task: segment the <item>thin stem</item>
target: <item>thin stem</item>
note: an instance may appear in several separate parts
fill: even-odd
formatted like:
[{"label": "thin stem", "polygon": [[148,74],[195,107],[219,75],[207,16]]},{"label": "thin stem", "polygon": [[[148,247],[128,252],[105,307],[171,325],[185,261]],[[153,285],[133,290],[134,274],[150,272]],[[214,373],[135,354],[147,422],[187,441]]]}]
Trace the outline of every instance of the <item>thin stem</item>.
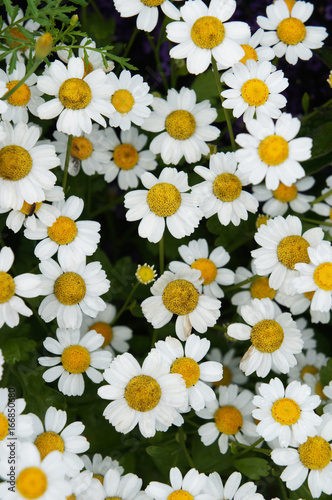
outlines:
[{"label": "thin stem", "polygon": [[104,21],[103,15],[101,13],[95,1],[93,0],[89,0],[89,2],[95,11],[102,22]]},{"label": "thin stem", "polygon": [[133,296],[139,284],[138,280],[133,287],[126,300],[124,304],[120,310],[111,323],[111,326],[113,326],[118,320],[125,311]]},{"label": "thin stem", "polygon": [[30,69],[18,83],[10,90],[4,95],[1,98],[1,100],[8,100],[9,97],[31,76],[42,62],[44,61],[42,60],[36,60],[32,67]]},{"label": "thin stem", "polygon": [[236,459],[240,456],[244,455],[255,448],[257,448],[255,447],[265,439],[262,437],[261,437],[257,440],[251,445],[250,446],[244,445],[242,446],[246,446],[246,449],[241,452],[240,453],[236,455]]},{"label": "thin stem", "polygon": [[167,80],[163,71],[160,58],[159,53],[156,46],[150,33],[146,33],[147,37],[148,40],[151,46],[152,50],[153,51],[157,67],[157,68],[162,79],[163,84],[166,92],[168,91],[168,85]]},{"label": "thin stem", "polygon": [[181,446],[182,446],[184,453],[190,467],[192,468],[196,468],[194,463],[187,449],[185,442],[185,436],[184,431],[182,427],[180,427],[178,434]]},{"label": "thin stem", "polygon": [[131,37],[126,47],[124,52],[123,57],[127,57],[135,40],[138,33],[138,30],[136,26],[132,33]]},{"label": "thin stem", "polygon": [[122,202],[124,197],[124,194],[122,195],[113,201],[110,202],[99,209],[95,210],[90,216],[91,220],[92,219],[106,211],[107,211],[114,206]]},{"label": "thin stem", "polygon": [[62,185],[63,189],[64,193],[66,189],[66,188],[68,172],[69,162],[70,161],[71,149],[73,139],[73,135],[71,134],[69,135],[68,136],[68,140],[66,153],[64,170],[63,181]]},{"label": "thin stem", "polygon": [[164,238],[163,236],[159,242],[159,267],[160,275],[163,274],[164,270]]},{"label": "thin stem", "polygon": [[227,287],[227,291],[233,290],[243,286],[250,283],[254,281],[260,276],[257,275],[255,275],[251,277],[238,283],[231,286]]},{"label": "thin stem", "polygon": [[153,332],[151,346],[151,350],[154,347],[157,340],[157,337],[158,333],[156,329],[154,329]]},{"label": "thin stem", "polygon": [[[212,66],[216,84],[220,98],[221,104],[222,105],[224,101],[224,99],[221,94],[222,90],[222,88],[216,61],[212,55]],[[233,151],[237,150],[236,149],[236,146],[231,122],[228,111],[227,109],[223,107],[223,109],[225,116],[227,127],[229,133],[231,144]]]},{"label": "thin stem", "polygon": [[318,197],[310,203],[312,207],[315,204],[320,202],[324,200],[332,194],[332,188],[325,193]]},{"label": "thin stem", "polygon": [[278,479],[279,485],[283,500],[287,500],[288,498],[287,492],[285,486],[283,482],[279,477]]},{"label": "thin stem", "polygon": [[306,222],[320,226],[327,226],[332,227],[332,222],[318,221],[320,220],[312,219],[308,218],[300,217],[301,220],[305,222]]}]

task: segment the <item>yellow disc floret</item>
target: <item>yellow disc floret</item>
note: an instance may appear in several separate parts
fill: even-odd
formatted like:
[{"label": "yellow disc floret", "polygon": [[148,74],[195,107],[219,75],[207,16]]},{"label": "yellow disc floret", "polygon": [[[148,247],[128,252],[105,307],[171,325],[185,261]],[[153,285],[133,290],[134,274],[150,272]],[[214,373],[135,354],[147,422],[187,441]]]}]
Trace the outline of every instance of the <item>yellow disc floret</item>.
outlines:
[{"label": "yellow disc floret", "polygon": [[[9,29],[8,31],[12,38],[16,39],[18,41],[12,41],[7,45],[12,48],[20,46],[22,44],[19,42],[27,41],[28,39],[15,25],[14,27]],[[28,47],[24,45],[20,47],[20,51],[26,51]]]},{"label": "yellow disc floret", "polygon": [[135,147],[130,144],[121,144],[115,148],[113,154],[113,160],[116,165],[123,170],[130,170],[136,166],[137,164],[139,156],[138,152]]},{"label": "yellow disc floret", "polygon": [[195,45],[203,49],[212,49],[216,47],[221,44],[225,37],[225,29],[223,24],[217,17],[211,16],[203,16],[195,21],[191,29],[191,37]]},{"label": "yellow disc floret", "polygon": [[34,444],[36,445],[39,451],[42,460],[51,452],[56,450],[62,453],[64,452],[64,441],[60,435],[52,431],[46,431],[37,437]]},{"label": "yellow disc floret", "polygon": [[145,285],[155,281],[157,274],[154,268],[154,265],[151,266],[145,263],[144,265],[139,265],[135,274],[136,277],[139,282]]},{"label": "yellow disc floret", "polygon": [[278,187],[277,189],[272,191],[273,193],[274,198],[275,198],[279,201],[285,203],[289,202],[295,199],[297,196],[298,190],[297,192],[297,188],[294,183],[290,186],[287,186],[281,182],[280,182]]},{"label": "yellow disc floret", "polygon": [[3,413],[0,412],[0,441],[1,441],[8,435],[8,431],[9,427],[8,420]]},{"label": "yellow disc floret", "polygon": [[279,24],[277,28],[277,35],[281,41],[288,45],[296,45],[303,41],[306,35],[306,29],[304,23],[296,18],[290,17],[282,20]]},{"label": "yellow disc floret", "polygon": [[181,202],[181,196],[180,192],[173,184],[167,183],[158,183],[153,186],[148,192],[147,197],[147,203],[151,211],[158,216],[163,217],[171,216],[177,211],[180,206]]},{"label": "yellow disc floret", "polygon": [[230,405],[226,405],[219,408],[216,412],[214,416],[216,426],[220,432],[229,435],[235,435],[241,428],[243,424],[243,418],[241,412],[235,407]]},{"label": "yellow disc floret", "polygon": [[161,5],[165,0],[141,0],[143,4],[149,7],[156,7]]},{"label": "yellow disc floret", "polygon": [[332,263],[328,262],[326,262],[321,264],[314,270],[313,277],[314,281],[318,287],[326,291],[332,291]]},{"label": "yellow disc floret", "polygon": [[332,451],[331,446],[328,441],[318,435],[313,437],[309,437],[306,442],[300,445],[298,449],[299,456],[301,461],[303,465],[309,469],[315,470],[319,470],[324,468],[330,463],[332,456]]},{"label": "yellow disc floret", "polygon": [[61,362],[65,370],[70,373],[75,374],[82,373],[86,371],[90,365],[91,358],[88,350],[84,347],[80,345],[72,345],[64,349],[61,358]]},{"label": "yellow disc floret", "polygon": [[272,417],[276,421],[282,425],[293,425],[300,419],[301,411],[299,406],[293,399],[285,398],[281,398],[273,403],[271,410]]},{"label": "yellow disc floret", "polygon": [[315,291],[310,291],[308,292],[304,292],[304,294],[303,294],[307,299],[311,301],[312,300],[315,293]]},{"label": "yellow disc floret", "polygon": [[38,467],[27,467],[20,472],[16,480],[16,488],[20,495],[25,499],[30,500],[34,500],[40,497],[46,492],[48,483],[46,474]]},{"label": "yellow disc floret", "polygon": [[104,476],[100,474],[95,473],[94,475],[93,473],[93,477],[99,480],[102,485],[104,484]]},{"label": "yellow disc floret", "polygon": [[215,264],[209,259],[204,258],[200,258],[193,262],[191,266],[192,269],[197,269],[201,271],[201,277],[203,277],[204,278],[203,285],[207,285],[213,282],[215,279],[217,275],[217,268]]},{"label": "yellow disc floret", "polygon": [[309,373],[315,375],[319,372],[318,368],[312,365],[307,365],[302,368],[300,376],[302,380],[304,379],[304,375],[307,373]]},{"label": "yellow disc floret", "polygon": [[0,151],[0,177],[5,180],[14,181],[18,181],[22,179],[28,175],[32,167],[33,162],[31,157],[28,151],[22,147],[17,145],[11,145],[3,147]]},{"label": "yellow disc floret", "polygon": [[127,385],[125,389],[125,393],[124,395],[128,405],[135,410],[141,412],[145,412],[151,410],[157,406],[161,397],[161,389],[158,382],[150,376],[144,375],[140,375],[131,379]]},{"label": "yellow disc floret", "polygon": [[168,310],[174,314],[183,315],[191,313],[196,307],[198,303],[199,298],[199,294],[197,290],[194,285],[190,282],[186,280],[182,279],[178,279],[171,282],[166,286],[163,292],[162,299],[165,306]]},{"label": "yellow disc floret", "polygon": [[223,365],[223,374],[222,379],[213,383],[213,385],[217,387],[222,386],[227,386],[231,384],[232,380],[232,373],[230,369],[227,366]]},{"label": "yellow disc floret", "polygon": [[85,160],[90,157],[93,151],[93,146],[90,140],[85,137],[74,137],[72,141],[71,150],[71,156],[79,160]]},{"label": "yellow disc floret", "polygon": [[[22,106],[26,105],[29,101],[31,96],[31,92],[29,87],[24,83],[17,89],[17,90],[10,95],[8,99],[8,103],[14,106]],[[19,81],[20,80],[14,80],[7,83],[6,86],[8,90],[9,91],[13,89]]]},{"label": "yellow disc floret", "polygon": [[53,224],[53,225],[48,228],[48,235],[52,241],[56,242],[59,245],[69,244],[74,240],[77,235],[77,227],[75,222],[71,218],[64,216],[59,216]]},{"label": "yellow disc floret", "polygon": [[180,489],[182,490],[177,490],[173,491],[169,496],[168,494],[167,500],[194,500],[194,497],[188,491],[184,490]]},{"label": "yellow disc floret", "polygon": [[55,282],[54,287],[54,293],[58,301],[65,305],[71,305],[78,304],[85,297],[86,291],[86,285],[82,277],[76,273],[72,272],[67,272],[59,276]]},{"label": "yellow disc floret", "polygon": [[171,367],[171,373],[178,373],[182,376],[185,381],[187,388],[191,387],[196,384],[199,379],[200,375],[200,370],[199,366],[197,362],[191,358],[183,357],[176,359],[173,363]]},{"label": "yellow disc floret", "polygon": [[30,204],[25,201],[24,201],[21,210],[20,208],[20,212],[24,213],[25,215],[30,216],[37,212],[40,208],[42,204],[42,202],[38,202],[36,203]]},{"label": "yellow disc floret", "polygon": [[82,58],[84,65],[84,70],[83,79],[94,70],[93,66],[89,61],[88,64],[86,64],[84,58]]},{"label": "yellow disc floret", "polygon": [[3,271],[0,271],[0,304],[7,302],[14,296],[15,292],[15,283],[13,278],[7,273]]},{"label": "yellow disc floret", "polygon": [[284,0],[288,8],[290,13],[291,13],[292,9],[296,2],[296,0]]},{"label": "yellow disc floret", "polygon": [[196,129],[196,122],[195,118],[189,111],[183,110],[175,110],[169,114],[166,118],[165,125],[166,130],[171,137],[177,140],[186,140],[190,138],[194,133]]},{"label": "yellow disc floret", "polygon": [[269,91],[268,86],[261,80],[255,78],[247,81],[243,84],[241,91],[242,97],[245,102],[249,104],[249,106],[253,106],[257,107],[264,104],[268,100]]},{"label": "yellow disc floret", "polygon": [[273,300],[276,294],[276,290],[275,290],[269,286],[269,278],[267,277],[259,277],[251,284],[250,291],[252,298],[262,299],[265,298],[269,298]]},{"label": "yellow disc floret", "polygon": [[235,175],[231,173],[222,173],[216,177],[213,183],[213,192],[215,196],[219,199],[224,202],[231,202],[238,198],[242,191],[242,184],[239,178]]},{"label": "yellow disc floret", "polygon": [[268,220],[272,219],[271,218],[271,217],[265,214],[259,214],[256,221],[256,225],[255,223],[257,229],[262,225],[266,225]]},{"label": "yellow disc floret", "polygon": [[277,321],[271,320],[266,319],[261,321],[254,325],[251,331],[251,341],[253,346],[258,350],[263,353],[270,353],[274,352],[280,348],[283,342],[284,338],[284,333],[283,329]]},{"label": "yellow disc floret", "polygon": [[245,53],[244,57],[238,61],[244,64],[247,62],[245,61],[252,59],[256,61],[258,60],[257,52],[256,51],[254,48],[247,44],[241,44],[241,46],[243,49]]},{"label": "yellow disc floret", "polygon": [[100,321],[95,323],[90,326],[89,330],[94,330],[98,333],[102,335],[104,337],[104,341],[101,347],[105,347],[107,345],[112,341],[113,337],[113,331],[112,327],[108,324]]},{"label": "yellow disc floret", "polygon": [[118,497],[106,497],[105,500],[122,500],[122,498]]},{"label": "yellow disc floret", "polygon": [[258,152],[259,156],[264,163],[271,166],[275,166],[279,165],[285,161],[288,157],[289,153],[289,146],[287,141],[282,137],[278,135],[270,135],[263,139],[260,143],[258,148]]},{"label": "yellow disc floret", "polygon": [[278,245],[277,249],[277,253],[278,259],[283,265],[289,269],[294,269],[295,264],[300,263],[309,263],[310,261],[307,249],[310,245],[306,239],[298,235],[291,235],[293,236],[288,236],[282,239]]},{"label": "yellow disc floret", "polygon": [[132,95],[128,90],[124,89],[120,89],[115,92],[114,93],[111,98],[111,102],[114,107],[119,113],[124,114],[129,112],[133,107],[135,103],[134,97]]},{"label": "yellow disc floret", "polygon": [[91,101],[92,97],[92,93],[90,88],[88,84],[82,79],[76,78],[71,78],[64,81],[61,85],[59,91],[59,99],[63,106],[66,108],[74,110],[82,109],[86,108]]}]

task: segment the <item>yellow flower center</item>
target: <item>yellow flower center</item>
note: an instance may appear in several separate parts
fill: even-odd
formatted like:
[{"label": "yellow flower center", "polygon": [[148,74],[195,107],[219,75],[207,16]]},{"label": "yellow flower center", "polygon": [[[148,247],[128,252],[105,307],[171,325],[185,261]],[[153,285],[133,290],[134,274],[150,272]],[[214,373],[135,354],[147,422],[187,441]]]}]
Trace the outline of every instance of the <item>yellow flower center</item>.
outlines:
[{"label": "yellow flower center", "polygon": [[161,5],[165,0],[141,0],[143,4],[149,7],[156,7]]},{"label": "yellow flower center", "polygon": [[100,474],[93,474],[93,478],[95,478],[99,480],[102,485],[104,484],[104,476]]},{"label": "yellow flower center", "polygon": [[306,365],[301,371],[301,378],[303,381],[304,375],[307,373],[311,373],[309,374],[315,375],[319,372],[318,368],[312,365]]},{"label": "yellow flower center", "polygon": [[105,347],[107,345],[112,341],[113,337],[113,332],[112,327],[108,324],[104,322],[97,322],[90,326],[89,330],[95,330],[95,331],[103,336],[105,340],[101,347]]},{"label": "yellow flower center", "polygon": [[118,497],[106,497],[105,500],[122,500],[122,498]]},{"label": "yellow flower center", "polygon": [[249,104],[249,106],[253,106],[257,107],[264,104],[268,100],[269,91],[268,86],[261,80],[256,78],[246,81],[243,85],[241,91],[242,96],[245,102]]},{"label": "yellow flower center", "polygon": [[144,266],[139,265],[135,274],[136,277],[139,282],[145,285],[155,280],[156,274],[157,274],[155,270],[154,269],[154,265],[150,266],[146,264],[142,265]]},{"label": "yellow flower center", "polygon": [[4,414],[0,412],[0,441],[1,441],[7,436],[8,432],[9,425],[8,424],[8,420],[4,415]]},{"label": "yellow flower center", "polygon": [[272,219],[271,218],[271,217],[267,215],[259,214],[256,221],[256,228],[258,229],[261,225],[265,224],[266,225],[268,220]]},{"label": "yellow flower center", "polygon": [[56,450],[62,453],[64,452],[64,441],[60,435],[52,431],[48,431],[39,435],[36,439],[34,444],[36,445],[39,451],[42,460],[51,452]]},{"label": "yellow flower center", "polygon": [[84,347],[80,345],[72,345],[64,349],[61,358],[61,362],[64,368],[67,372],[76,374],[85,372],[88,368],[90,364],[91,357],[89,351]]},{"label": "yellow flower center", "polygon": [[272,191],[275,198],[281,202],[286,203],[291,201],[295,199],[297,196],[298,191],[294,183],[290,186],[287,186],[281,182],[280,182],[278,187],[277,189]]},{"label": "yellow flower center", "polygon": [[66,500],[77,500],[76,495],[74,494],[69,495],[71,496],[66,497]]},{"label": "yellow flower center", "polygon": [[305,26],[303,22],[296,18],[288,17],[290,18],[283,19],[279,24],[277,28],[277,35],[281,41],[288,45],[296,45],[303,41],[306,35],[306,30]]},{"label": "yellow flower center", "polygon": [[171,373],[177,373],[181,375],[185,381],[187,388],[191,387],[196,384],[199,379],[200,375],[200,369],[198,363],[191,358],[183,357],[175,360],[171,367]]},{"label": "yellow flower center", "polygon": [[147,197],[147,202],[151,211],[157,215],[161,217],[165,217],[173,215],[177,211],[180,206],[181,202],[181,196],[180,192],[173,184],[167,183],[158,183],[153,186],[148,192]]},{"label": "yellow flower center", "polygon": [[243,424],[243,418],[241,413],[235,406],[226,405],[219,408],[216,412],[214,416],[216,426],[220,432],[229,435],[235,435],[241,428]]},{"label": "yellow flower center", "polygon": [[93,146],[90,140],[85,137],[76,137],[72,139],[71,152],[71,156],[82,161],[83,160],[85,160],[90,157],[93,151]]},{"label": "yellow flower center", "polygon": [[282,239],[278,245],[277,249],[277,253],[278,259],[283,265],[289,269],[294,269],[295,264],[300,263],[309,263],[310,261],[307,249],[310,245],[303,237],[296,235],[291,235],[293,236],[288,236]]},{"label": "yellow flower center", "polygon": [[[29,101],[31,96],[31,92],[28,86],[24,83],[7,99],[8,103],[14,106],[22,106],[26,105]],[[9,92],[19,81],[20,80],[18,80],[14,80],[7,83],[6,86]]]},{"label": "yellow flower center", "polygon": [[16,480],[16,487],[21,496],[25,499],[32,500],[37,499],[45,493],[47,489],[47,477],[45,473],[38,467],[27,467],[20,472]]},{"label": "yellow flower center", "polygon": [[312,291],[308,292],[304,292],[304,296],[311,301],[313,298],[315,291]]},{"label": "yellow flower center", "polygon": [[125,170],[130,170],[136,166],[138,161],[139,155],[135,147],[130,144],[121,144],[114,149],[113,156],[113,161],[120,169]]},{"label": "yellow flower center", "polygon": [[28,175],[32,167],[33,162],[31,157],[28,151],[22,147],[17,145],[11,145],[3,147],[0,151],[0,176],[5,180],[13,181],[17,181],[22,179]]},{"label": "yellow flower center", "polygon": [[83,79],[94,70],[93,66],[89,61],[88,64],[86,64],[84,58],[82,58],[84,65],[84,70]]},{"label": "yellow flower center", "polygon": [[[21,32],[19,30],[15,25],[14,27],[8,30],[11,36],[12,37],[18,40],[18,41],[11,41],[9,45],[12,48],[16,47],[21,45],[19,41],[21,41],[28,40],[28,38]],[[25,46],[21,46],[20,50],[23,51],[24,51],[29,47]]]},{"label": "yellow flower center", "polygon": [[215,196],[219,199],[224,202],[231,202],[238,198],[242,191],[242,183],[236,175],[229,173],[222,173],[216,177],[213,183],[213,192]]},{"label": "yellow flower center", "polygon": [[284,0],[289,10],[290,13],[292,9],[296,2],[295,0]]},{"label": "yellow flower center", "polygon": [[153,378],[149,376],[145,375],[139,375],[130,380],[125,389],[125,398],[129,406],[135,410],[141,412],[145,412],[151,410],[157,406],[161,397],[161,389],[157,381]]},{"label": "yellow flower center", "polygon": [[121,90],[118,90],[113,94],[111,98],[111,102],[115,109],[120,113],[124,114],[129,112],[133,107],[135,103],[134,97],[132,95],[128,90],[124,89],[119,89]]},{"label": "yellow flower center", "polygon": [[174,314],[179,315],[183,315],[191,313],[196,307],[199,299],[199,294],[197,290],[192,283],[186,280],[182,279],[178,279],[169,283],[165,288],[163,292],[162,299],[165,306],[168,310]]},{"label": "yellow flower center", "polygon": [[168,494],[167,500],[194,500],[194,498],[188,491],[184,490],[180,489],[182,490],[177,490],[173,491],[169,496]]},{"label": "yellow flower center", "polygon": [[315,270],[313,274],[313,278],[318,287],[326,291],[331,291],[332,289],[332,263],[328,262],[327,262],[320,264]]},{"label": "yellow flower center", "polygon": [[222,22],[216,17],[212,16],[203,16],[195,21],[192,27],[191,32],[191,37],[195,45],[203,49],[212,49],[216,47],[221,44],[225,37],[225,29]]},{"label": "yellow flower center", "polygon": [[258,60],[257,52],[256,51],[254,48],[247,44],[241,44],[241,46],[243,49],[245,53],[244,57],[238,61],[244,64],[247,62],[245,61],[252,59],[256,61]]},{"label": "yellow flower center", "polygon": [[58,301],[65,305],[71,305],[78,304],[85,297],[86,291],[86,285],[82,277],[76,273],[72,272],[67,272],[59,276],[55,282],[54,287],[54,293]]},{"label": "yellow flower center", "polygon": [[254,347],[261,352],[266,353],[270,353],[274,352],[279,349],[283,342],[284,338],[284,332],[282,328],[279,323],[274,320],[268,320],[266,319],[261,321],[254,325],[251,331],[251,341]]},{"label": "yellow flower center", "polygon": [[213,282],[215,279],[217,275],[217,268],[215,264],[209,259],[204,258],[200,258],[195,261],[191,266],[191,268],[200,270],[201,271],[201,275],[204,279],[203,285],[207,285]]},{"label": "yellow flower center", "polygon": [[7,302],[14,296],[15,292],[15,283],[13,278],[8,273],[1,271],[0,272],[0,304]]},{"label": "yellow flower center", "polygon": [[276,290],[275,290],[269,286],[269,278],[267,277],[259,277],[251,284],[250,291],[252,298],[262,299],[265,298],[269,298],[273,300],[276,294]]},{"label": "yellow flower center", "polygon": [[331,445],[323,438],[319,436],[315,436],[313,437],[309,437],[306,442],[300,445],[298,449],[300,459],[303,465],[309,469],[318,470],[325,468],[330,462],[332,457],[332,452]]},{"label": "yellow flower center", "polygon": [[92,97],[92,93],[90,88],[88,84],[82,79],[76,78],[71,78],[64,81],[61,85],[59,91],[59,99],[63,106],[67,108],[75,110],[82,109],[86,108],[91,101]]},{"label": "yellow flower center", "polygon": [[19,211],[28,216],[30,216],[37,212],[38,211],[42,204],[42,202],[38,202],[36,203],[30,204],[25,201],[24,201],[21,209]]},{"label": "yellow flower center", "polygon": [[296,423],[300,418],[301,412],[299,405],[292,399],[286,398],[282,398],[274,402],[272,406],[271,411],[272,416],[276,421],[282,425],[292,425]]},{"label": "yellow flower center", "polygon": [[222,379],[218,381],[213,383],[215,387],[223,386],[229,386],[232,380],[232,373],[230,369],[227,366],[223,365],[223,374]]},{"label": "yellow flower center", "polygon": [[69,244],[74,240],[77,235],[77,228],[75,222],[71,219],[65,216],[59,216],[53,224],[53,225],[48,228],[48,235],[52,241],[56,242],[59,245]]},{"label": "yellow flower center", "polygon": [[[261,141],[258,148],[258,152],[259,156],[264,163],[268,165],[275,166],[279,165],[285,161],[288,157],[289,153],[289,146],[287,141],[282,137],[278,135],[270,135]],[[279,187],[275,190],[278,191]]]},{"label": "yellow flower center", "polygon": [[169,114],[166,118],[165,125],[166,130],[171,137],[177,140],[186,140],[190,138],[194,133],[196,129],[196,121],[194,116],[189,112],[185,110],[175,110]]}]

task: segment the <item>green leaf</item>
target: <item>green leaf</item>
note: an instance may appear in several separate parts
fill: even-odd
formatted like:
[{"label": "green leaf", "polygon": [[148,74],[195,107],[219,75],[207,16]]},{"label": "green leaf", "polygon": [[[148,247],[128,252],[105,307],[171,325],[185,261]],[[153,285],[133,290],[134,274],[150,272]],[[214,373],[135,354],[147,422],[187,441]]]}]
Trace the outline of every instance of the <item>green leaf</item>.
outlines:
[{"label": "green leaf", "polygon": [[196,93],[197,98],[197,102],[201,101],[206,100],[207,96],[211,99],[211,97],[220,98],[216,84],[214,75],[212,71],[206,71],[195,78],[195,79],[191,87]]},{"label": "green leaf", "polygon": [[315,50],[315,55],[316,55],[327,65],[329,69],[332,69],[332,47],[331,47],[326,46],[319,49]]},{"label": "green leaf", "polygon": [[302,100],[302,109],[303,107],[304,114],[306,114],[308,113],[310,98],[308,93],[306,91],[303,95]]},{"label": "green leaf", "polygon": [[248,477],[249,479],[256,480],[260,479],[260,477],[265,477],[269,475],[270,467],[266,459],[259,458],[249,457],[247,458],[239,459],[234,461],[233,464],[238,471]]},{"label": "green leaf", "polygon": [[330,151],[330,152],[324,155],[308,160],[305,162],[301,163],[307,175],[310,175],[317,172],[321,170],[327,166],[331,165],[332,161],[332,151]]},{"label": "green leaf", "polygon": [[16,338],[8,338],[4,340],[1,344],[1,348],[4,356],[7,363],[13,365],[18,362],[23,360],[27,360],[29,356],[28,353],[34,351],[36,346],[36,342],[34,340],[23,337]]},{"label": "green leaf", "polygon": [[323,366],[320,371],[320,379],[323,387],[327,386],[332,379],[332,359],[329,359],[329,360],[326,365],[327,366]]}]

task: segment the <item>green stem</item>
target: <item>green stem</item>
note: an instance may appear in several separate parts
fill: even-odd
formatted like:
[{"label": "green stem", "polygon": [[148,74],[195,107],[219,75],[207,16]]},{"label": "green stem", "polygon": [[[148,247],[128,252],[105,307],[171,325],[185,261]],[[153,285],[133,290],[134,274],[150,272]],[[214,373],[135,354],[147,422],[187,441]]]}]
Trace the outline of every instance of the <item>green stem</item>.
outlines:
[{"label": "green stem", "polygon": [[89,2],[95,11],[102,22],[104,22],[104,18],[99,9],[95,1],[93,0],[89,0]]},{"label": "green stem", "polygon": [[153,332],[151,346],[151,350],[154,347],[157,340],[157,337],[158,333],[156,329],[154,329]]},{"label": "green stem", "polygon": [[[246,447],[246,449],[241,452],[240,453],[236,455],[236,459],[240,456],[244,455],[252,450],[256,448],[256,446],[264,440],[263,436],[262,438],[261,436],[259,439],[255,441],[252,445],[249,446],[245,445],[241,445]],[[258,450],[254,450],[257,451],[259,450],[262,451],[264,450],[259,448]],[[238,442],[237,445],[239,444]]]},{"label": "green stem", "polygon": [[44,60],[36,60],[32,67],[30,69],[18,83],[10,90],[4,95],[1,98],[1,100],[8,100],[9,97],[33,74],[38,67],[43,61]]},{"label": "green stem", "polygon": [[[219,74],[217,66],[217,62],[212,55],[212,66],[216,84],[220,98],[221,104],[222,105],[224,101],[224,99],[221,94],[222,90],[222,88]],[[234,152],[236,150],[236,146],[231,122],[228,111],[227,109],[223,107],[223,109],[225,116],[227,127],[229,133],[231,144],[233,150]]]},{"label": "green stem", "polygon": [[283,500],[287,500],[288,498],[287,492],[285,486],[283,482],[279,477],[278,479],[279,485]]},{"label": "green stem", "polygon": [[114,206],[122,202],[124,197],[124,193],[123,195],[105,205],[99,209],[95,210],[90,216],[91,220],[92,219],[108,210]]},{"label": "green stem", "polygon": [[123,57],[127,57],[135,40],[138,33],[138,30],[136,26],[133,32],[130,39],[126,47],[124,52]]},{"label": "green stem", "polygon": [[332,221],[331,223],[329,222],[321,221],[313,219],[301,217],[299,217],[302,221],[306,222],[320,226],[327,226],[332,227]]},{"label": "green stem", "polygon": [[64,192],[66,191],[66,187],[68,174],[68,170],[71,153],[71,148],[73,139],[73,135],[71,134],[69,135],[68,136],[68,140],[66,153],[64,170],[62,187]]},{"label": "green stem", "polygon": [[164,270],[164,238],[163,236],[159,242],[159,267],[160,275],[163,274]]},{"label": "green stem", "polygon": [[111,323],[111,326],[113,326],[118,320],[126,309],[134,294],[138,286],[139,286],[139,282],[137,281],[133,286],[131,291],[128,296],[124,304],[120,310]]},{"label": "green stem", "polygon": [[157,68],[162,79],[163,84],[166,92],[168,91],[168,85],[164,72],[162,68],[161,62],[158,49],[157,48],[150,33],[146,33],[147,37],[148,40],[151,46],[155,59]]},{"label": "green stem", "polygon": [[196,468],[194,463],[187,449],[185,442],[185,436],[184,432],[183,427],[180,427],[178,434],[181,446],[182,446],[184,453],[190,467],[192,468]]},{"label": "green stem", "polygon": [[251,277],[238,283],[231,286],[227,287],[227,291],[234,290],[252,282],[256,280],[256,279],[260,277],[257,275],[255,275]]},{"label": "green stem", "polygon": [[315,204],[320,202],[324,200],[332,194],[332,188],[325,193],[318,197],[310,203],[312,207]]}]

